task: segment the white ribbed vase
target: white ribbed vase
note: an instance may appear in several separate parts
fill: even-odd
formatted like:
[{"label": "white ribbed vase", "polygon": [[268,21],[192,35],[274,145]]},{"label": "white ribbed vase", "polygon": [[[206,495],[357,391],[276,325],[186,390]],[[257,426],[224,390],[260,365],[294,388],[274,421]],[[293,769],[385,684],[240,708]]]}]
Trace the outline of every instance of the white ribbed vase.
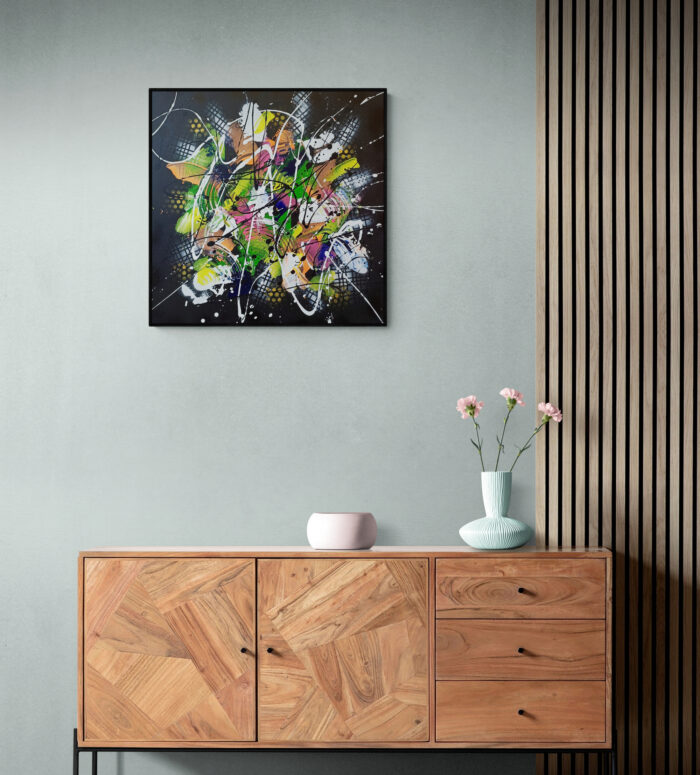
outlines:
[{"label": "white ribbed vase", "polygon": [[532,533],[531,528],[519,520],[507,517],[510,501],[512,477],[512,472],[481,472],[482,494],[486,516],[468,523],[460,528],[459,533],[463,541],[474,548],[495,550],[516,548],[530,541]]}]

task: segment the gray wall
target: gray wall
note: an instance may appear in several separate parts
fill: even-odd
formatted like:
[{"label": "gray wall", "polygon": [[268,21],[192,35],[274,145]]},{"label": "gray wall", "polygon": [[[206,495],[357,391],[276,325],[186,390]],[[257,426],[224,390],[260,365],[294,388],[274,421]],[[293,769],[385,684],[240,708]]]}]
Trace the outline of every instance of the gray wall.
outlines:
[{"label": "gray wall", "polygon": [[[80,549],[107,544],[303,544],[306,516],[313,510],[372,509],[380,524],[380,544],[456,544],[458,526],[480,514],[478,464],[454,407],[457,397],[474,391],[488,402],[482,423],[491,439],[500,422],[502,385],[520,387],[529,403],[513,420],[511,441],[524,436],[534,418],[535,0],[384,1],[310,0],[84,1],[4,0],[0,9],[2,278],[0,282],[0,490],[2,562],[0,593],[0,760],[6,773],[68,773],[75,708],[76,554]],[[147,87],[236,86],[388,86],[389,96],[389,326],[385,329],[148,329],[147,324]],[[532,772],[533,756],[394,755],[374,758],[322,754],[246,754],[240,760],[245,772],[355,773],[361,766],[409,774],[505,771]],[[237,761],[221,755],[106,755],[103,774],[224,773]],[[534,524],[533,453],[517,469],[512,512]]]}]

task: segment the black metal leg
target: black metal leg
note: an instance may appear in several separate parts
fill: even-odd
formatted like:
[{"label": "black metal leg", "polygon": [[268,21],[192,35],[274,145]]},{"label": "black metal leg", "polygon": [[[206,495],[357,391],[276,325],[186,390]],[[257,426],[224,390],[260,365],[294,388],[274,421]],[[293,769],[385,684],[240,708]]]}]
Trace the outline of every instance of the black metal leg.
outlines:
[{"label": "black metal leg", "polygon": [[[73,729],[73,775],[79,775],[79,753],[89,752],[92,754],[91,761],[91,775],[98,775],[98,750],[89,748],[80,749],[78,742],[77,729]],[[617,775],[617,730],[613,730],[612,745],[608,751],[599,751],[603,754],[601,761],[604,775]],[[162,748],[145,748],[117,749],[111,748],[99,749],[104,751],[125,750],[162,752]],[[201,749],[202,750],[220,752],[226,750],[221,748]],[[190,752],[194,749],[185,748],[173,750]],[[544,754],[553,753],[550,749],[540,751]],[[494,753],[493,749],[483,751],[479,749],[479,752]],[[276,749],[278,752],[288,750],[292,751],[297,749]],[[562,749],[556,754],[572,752]],[[456,750],[460,753],[464,753],[463,749],[449,749]],[[401,749],[388,749],[397,753]],[[534,749],[529,749],[527,753],[533,753]],[[581,753],[591,753],[590,749]],[[346,749],[331,749],[338,751]],[[308,751],[312,749],[298,749]],[[421,749],[425,752],[429,749]],[[234,751],[241,749],[230,749]]]}]

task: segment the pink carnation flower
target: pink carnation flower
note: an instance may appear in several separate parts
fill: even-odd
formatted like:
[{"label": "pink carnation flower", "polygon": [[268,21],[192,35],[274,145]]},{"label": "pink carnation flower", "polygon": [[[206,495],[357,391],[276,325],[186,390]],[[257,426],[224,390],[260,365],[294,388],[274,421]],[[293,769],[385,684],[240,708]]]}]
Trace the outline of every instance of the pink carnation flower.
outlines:
[{"label": "pink carnation flower", "polygon": [[560,409],[548,402],[542,402],[538,404],[538,410],[544,413],[543,422],[548,422],[550,418],[556,422],[561,422],[563,417]]},{"label": "pink carnation flower", "polygon": [[479,401],[475,395],[471,395],[458,400],[456,410],[461,413],[463,419],[467,419],[468,417],[472,417],[476,418],[483,407],[484,403]]},{"label": "pink carnation flower", "polygon": [[507,400],[509,406],[515,406],[515,402],[519,405],[524,406],[523,395],[522,393],[512,388],[504,388],[500,391],[500,395]]}]

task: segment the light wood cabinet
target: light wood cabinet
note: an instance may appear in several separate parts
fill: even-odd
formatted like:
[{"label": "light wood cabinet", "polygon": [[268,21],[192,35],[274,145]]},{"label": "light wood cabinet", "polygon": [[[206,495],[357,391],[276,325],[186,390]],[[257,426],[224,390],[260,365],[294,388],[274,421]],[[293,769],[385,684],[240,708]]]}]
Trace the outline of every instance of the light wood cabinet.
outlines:
[{"label": "light wood cabinet", "polygon": [[85,558],[84,565],[83,664],[84,692],[83,721],[84,739],[138,742],[255,741],[255,561],[251,559],[157,559]]},{"label": "light wood cabinet", "polygon": [[478,741],[483,744],[515,745],[525,743],[565,743],[575,747],[585,743],[601,744],[605,739],[605,686],[603,682],[574,681],[478,681],[458,682],[440,681],[437,685],[437,722],[436,739],[440,742]]},{"label": "light wood cabinet", "polygon": [[98,748],[402,747],[605,748],[611,747],[611,554],[605,549],[478,552],[465,548],[376,548],[369,551],[337,552],[262,548],[121,548],[82,552],[79,562],[79,651],[78,744]]},{"label": "light wood cabinet", "polygon": [[258,737],[259,741],[388,742],[428,740],[428,559],[342,560],[316,559],[261,559],[258,564],[258,640],[259,646]]},{"label": "light wood cabinet", "polygon": [[533,621],[471,620],[438,620],[436,632],[436,678],[444,680],[483,679],[542,680],[605,680],[606,638],[606,620],[543,620]]},{"label": "light wood cabinet", "polygon": [[437,559],[437,616],[441,618],[471,618],[604,619],[606,607],[605,589],[606,583],[606,564],[602,558],[579,559],[537,558],[532,559],[510,556],[497,558]]}]

